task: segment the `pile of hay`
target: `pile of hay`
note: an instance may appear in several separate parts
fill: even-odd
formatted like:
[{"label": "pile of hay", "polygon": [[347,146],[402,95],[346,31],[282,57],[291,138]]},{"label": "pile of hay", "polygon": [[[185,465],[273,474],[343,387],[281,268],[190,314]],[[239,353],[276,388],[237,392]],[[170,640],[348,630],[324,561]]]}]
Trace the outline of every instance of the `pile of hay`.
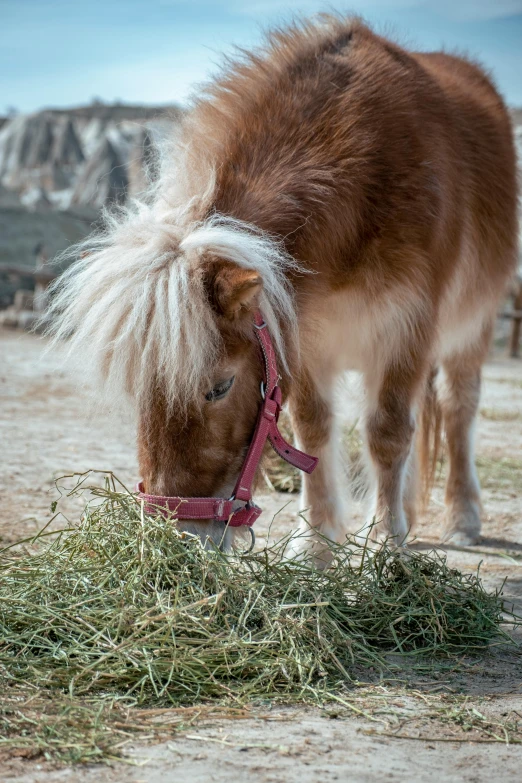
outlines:
[{"label": "pile of hay", "polygon": [[333,568],[323,573],[313,570],[307,561],[284,561],[284,542],[266,550],[241,557],[204,550],[198,541],[179,534],[173,524],[161,517],[144,519],[135,496],[106,489],[87,509],[79,526],[32,554],[4,553],[0,559],[0,677],[7,683],[22,683],[82,696],[130,693],[137,703],[186,705],[216,699],[246,700],[278,696],[300,698],[312,689],[324,692],[348,681],[360,667],[384,665],[386,654],[459,653],[482,647],[507,634],[501,631],[503,602],[499,594],[486,592],[477,577],[450,569],[443,558],[412,552],[406,557],[384,545],[374,552],[353,542],[337,548]]}]

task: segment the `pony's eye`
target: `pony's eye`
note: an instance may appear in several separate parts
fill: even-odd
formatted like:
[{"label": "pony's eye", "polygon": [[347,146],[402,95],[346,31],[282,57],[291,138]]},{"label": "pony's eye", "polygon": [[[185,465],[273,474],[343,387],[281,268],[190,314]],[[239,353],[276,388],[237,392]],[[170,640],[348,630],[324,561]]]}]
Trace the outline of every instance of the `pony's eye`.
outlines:
[{"label": "pony's eye", "polygon": [[225,381],[219,383],[210,391],[205,395],[206,400],[212,402],[221,399],[226,396],[233,384],[235,379],[235,375],[229,379]]}]

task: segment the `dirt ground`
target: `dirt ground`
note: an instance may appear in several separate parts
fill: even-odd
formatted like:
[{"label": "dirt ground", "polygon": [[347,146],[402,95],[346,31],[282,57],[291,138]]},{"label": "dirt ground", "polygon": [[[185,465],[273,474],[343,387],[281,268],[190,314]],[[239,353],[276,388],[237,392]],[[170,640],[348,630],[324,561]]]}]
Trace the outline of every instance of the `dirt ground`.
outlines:
[{"label": "dirt ground", "polygon": [[[272,708],[256,704],[247,720],[207,720],[161,744],[138,743],[127,751],[137,766],[123,763],[110,767],[54,768],[47,763],[0,755],[0,780],[12,783],[38,783],[120,781],[155,783],[244,780],[259,781],[419,781],[509,782],[522,780],[522,745],[486,741],[487,735],[470,731],[469,738],[456,731],[458,721],[445,719],[459,698],[492,721],[514,715],[522,722],[522,656],[519,648],[498,651],[489,656],[440,673],[432,683],[416,673],[409,678],[409,691],[400,684],[385,683],[366,697],[363,689],[353,702],[364,715],[342,707],[336,712],[307,708]],[[50,519],[50,503],[57,498],[54,480],[62,474],[92,469],[111,470],[130,487],[137,478],[133,421],[115,400],[111,412],[98,402],[91,390],[78,387],[72,374],[44,352],[45,342],[36,336],[5,330],[0,333],[0,548],[37,531]],[[522,614],[522,363],[497,356],[487,362],[478,431],[478,467],[483,487],[484,516],[483,537],[478,545],[467,550],[445,546],[451,566],[473,571],[481,561],[481,573],[488,587],[498,587],[506,579],[505,594]],[[257,498],[265,512],[256,527],[259,547],[269,534],[277,538],[292,527],[299,502],[296,497],[268,491]],[[442,487],[437,487],[428,513],[418,526],[416,548],[425,549],[437,545],[442,522]],[[62,502],[63,511],[73,519],[78,517],[81,499]],[[355,505],[353,515],[354,530],[360,525],[362,510]],[[350,415],[349,391],[341,402],[346,415]],[[376,709],[376,692],[387,706]],[[398,739],[393,733],[412,738]]]}]

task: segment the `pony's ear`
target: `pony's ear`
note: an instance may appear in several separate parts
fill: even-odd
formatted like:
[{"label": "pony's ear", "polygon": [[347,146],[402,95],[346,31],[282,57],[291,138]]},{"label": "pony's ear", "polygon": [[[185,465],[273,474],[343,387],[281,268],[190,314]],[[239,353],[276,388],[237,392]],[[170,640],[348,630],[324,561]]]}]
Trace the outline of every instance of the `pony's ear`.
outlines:
[{"label": "pony's ear", "polygon": [[213,303],[218,312],[230,320],[236,320],[243,314],[247,314],[258,305],[259,296],[262,290],[263,284],[262,279],[258,273],[254,270],[245,269],[233,263],[224,263],[217,269],[210,282],[210,295]]}]

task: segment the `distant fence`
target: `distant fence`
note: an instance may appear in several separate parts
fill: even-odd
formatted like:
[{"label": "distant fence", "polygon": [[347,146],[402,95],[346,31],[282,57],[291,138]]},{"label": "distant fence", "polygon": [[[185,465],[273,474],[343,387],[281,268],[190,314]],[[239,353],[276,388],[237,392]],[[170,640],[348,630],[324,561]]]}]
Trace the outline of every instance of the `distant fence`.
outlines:
[{"label": "distant fence", "polygon": [[47,264],[42,264],[35,266],[30,266],[21,264],[3,263],[0,267],[0,309],[4,310],[16,306],[16,294],[20,291],[34,292],[34,309],[40,311],[45,307],[47,289],[49,285],[61,271]]},{"label": "distant fence", "polygon": [[522,330],[522,272],[516,282],[514,287],[513,298],[513,309],[509,312],[503,313],[501,317],[512,319],[512,325],[509,349],[510,356],[514,358],[520,357],[520,346]]}]

